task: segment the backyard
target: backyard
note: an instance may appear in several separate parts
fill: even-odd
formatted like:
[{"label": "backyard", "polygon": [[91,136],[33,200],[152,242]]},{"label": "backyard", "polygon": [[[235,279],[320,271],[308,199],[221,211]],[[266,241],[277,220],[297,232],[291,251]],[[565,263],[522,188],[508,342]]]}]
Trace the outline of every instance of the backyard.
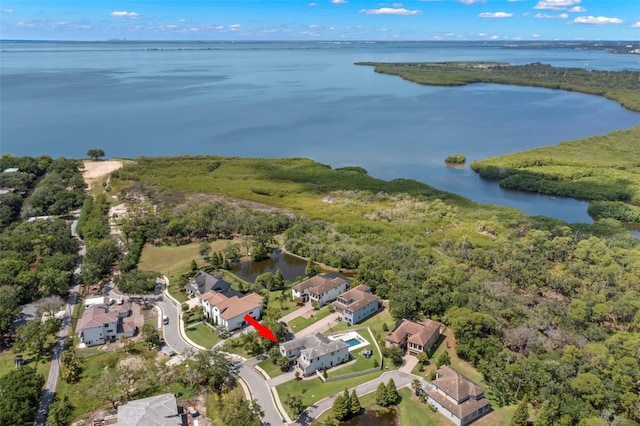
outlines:
[{"label": "backyard", "polygon": [[[338,367],[329,371],[328,372],[328,377],[334,377],[369,369],[376,367],[376,359],[379,367],[381,364],[382,356],[373,343],[373,338],[369,332],[365,330],[359,330],[358,332],[364,339],[368,340],[371,344],[357,349],[350,352],[351,355],[355,358],[355,362],[342,367]],[[360,353],[367,349],[372,349],[373,355],[368,359],[366,358]]]}]

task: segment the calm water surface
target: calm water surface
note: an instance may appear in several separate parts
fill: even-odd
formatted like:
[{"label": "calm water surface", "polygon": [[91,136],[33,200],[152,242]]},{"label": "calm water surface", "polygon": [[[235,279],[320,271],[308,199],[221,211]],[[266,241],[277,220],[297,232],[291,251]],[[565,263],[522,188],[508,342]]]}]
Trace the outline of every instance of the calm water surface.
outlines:
[{"label": "calm water surface", "polygon": [[386,179],[413,178],[478,201],[516,207],[530,214],[543,214],[573,222],[590,221],[585,202],[503,190],[494,182],[484,181],[469,169],[445,167],[442,160],[451,153],[463,153],[469,161],[608,132],[640,124],[640,115],[603,98],[554,90],[481,84],[454,88],[420,86],[395,77],[375,74],[371,68],[352,65],[358,61],[432,61],[475,60],[504,61],[516,64],[538,61],[555,65],[617,70],[640,69],[640,56],[570,49],[506,49],[498,45],[413,43],[150,43],[1,43],[0,89],[1,153],[82,157],[89,148],[102,147],[109,157],[126,157],[191,154],[274,157],[307,157],[334,166],[361,165],[373,176]]},{"label": "calm water surface", "polygon": [[266,272],[270,272],[274,273],[280,268],[285,280],[289,281],[293,281],[300,277],[304,277],[307,262],[300,258],[284,253],[279,250],[274,250],[271,254],[269,259],[259,262],[245,261],[241,262],[230,270],[245,281],[254,282],[257,277]]}]

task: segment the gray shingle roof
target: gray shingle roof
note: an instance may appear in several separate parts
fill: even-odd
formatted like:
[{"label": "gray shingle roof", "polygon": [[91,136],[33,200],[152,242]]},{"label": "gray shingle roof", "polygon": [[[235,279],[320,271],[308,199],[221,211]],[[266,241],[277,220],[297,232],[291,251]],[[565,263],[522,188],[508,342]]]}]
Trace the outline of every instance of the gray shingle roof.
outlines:
[{"label": "gray shingle roof", "polygon": [[288,351],[296,349],[300,349],[301,353],[306,355],[308,359],[319,357],[331,352],[338,351],[349,346],[341,340],[332,340],[320,333],[316,333],[308,336],[281,343],[281,346]]},{"label": "gray shingle roof", "polygon": [[160,395],[131,401],[124,405],[118,407],[117,421],[116,426],[183,426],[182,416],[178,412],[176,399],[173,394],[168,393]]},{"label": "gray shingle roof", "polygon": [[213,291],[221,293],[226,293],[230,291],[231,285],[220,278],[211,275],[200,270],[188,284],[188,287],[197,294],[202,295],[210,291]]}]

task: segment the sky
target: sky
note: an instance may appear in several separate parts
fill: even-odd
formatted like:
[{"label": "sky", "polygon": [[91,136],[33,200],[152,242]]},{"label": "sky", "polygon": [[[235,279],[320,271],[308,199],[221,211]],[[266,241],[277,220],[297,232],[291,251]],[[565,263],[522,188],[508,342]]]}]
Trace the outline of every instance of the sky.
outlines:
[{"label": "sky", "polygon": [[364,0],[144,0],[3,0],[0,4],[0,38],[35,40],[106,40],[114,38],[132,40],[640,40],[640,0],[422,0],[391,2]]}]

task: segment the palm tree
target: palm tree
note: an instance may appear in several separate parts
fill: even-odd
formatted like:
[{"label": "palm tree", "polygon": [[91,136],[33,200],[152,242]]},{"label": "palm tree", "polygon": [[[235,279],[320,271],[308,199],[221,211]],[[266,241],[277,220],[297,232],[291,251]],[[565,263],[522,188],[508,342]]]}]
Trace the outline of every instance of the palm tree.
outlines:
[{"label": "palm tree", "polygon": [[421,389],[421,384],[419,380],[418,379],[414,379],[411,383],[411,386],[414,391],[414,392],[417,396],[419,392],[418,389]]}]

